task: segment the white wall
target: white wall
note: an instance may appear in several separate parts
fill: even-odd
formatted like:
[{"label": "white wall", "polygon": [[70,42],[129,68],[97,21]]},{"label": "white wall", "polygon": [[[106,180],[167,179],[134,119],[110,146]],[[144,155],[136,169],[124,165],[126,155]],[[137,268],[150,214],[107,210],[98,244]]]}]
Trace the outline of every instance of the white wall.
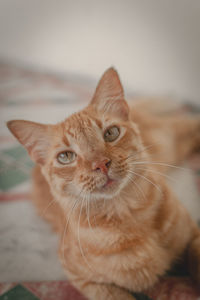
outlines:
[{"label": "white wall", "polygon": [[26,63],[63,71],[73,71],[98,77],[108,67],[113,64],[119,71],[123,82],[134,90],[164,94],[171,94],[199,101],[200,97],[200,0],[103,0],[99,1],[91,0],[53,0],[0,0],[0,58],[16,59]]}]

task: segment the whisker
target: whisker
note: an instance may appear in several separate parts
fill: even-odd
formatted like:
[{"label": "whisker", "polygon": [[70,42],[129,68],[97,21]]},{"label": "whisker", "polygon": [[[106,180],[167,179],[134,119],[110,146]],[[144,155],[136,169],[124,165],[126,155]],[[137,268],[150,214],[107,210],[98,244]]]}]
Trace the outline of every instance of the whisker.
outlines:
[{"label": "whisker", "polygon": [[159,175],[163,176],[168,179],[174,182],[177,182],[177,180],[176,180],[170,176],[156,170],[154,170],[147,168],[137,168],[137,167],[134,169],[139,170],[149,171]]},{"label": "whisker", "polygon": [[[156,170],[154,170],[147,168],[136,168],[138,167],[134,168],[137,170],[141,170],[153,172],[153,173],[158,174],[168,179],[176,184],[179,183],[179,180],[175,178],[174,178],[171,176],[165,174]],[[193,192],[193,190],[189,187],[188,186],[189,191]]]},{"label": "whisker", "polygon": [[79,248],[82,256],[90,270],[95,273],[91,266],[90,265],[85,255],[81,244],[80,237],[80,221],[82,210],[83,204],[83,200],[81,201],[81,205],[78,221],[78,229],[77,227],[78,233],[78,238]]},{"label": "whisker", "polygon": [[137,176],[138,176],[144,179],[150,183],[158,190],[162,193],[161,188],[160,190],[159,186],[154,183],[149,179],[142,175],[135,172],[131,170],[128,170],[128,172],[129,172],[136,175]]},{"label": "whisker", "polygon": [[73,211],[78,204],[79,200],[79,196],[77,199],[78,200],[75,200],[71,207],[69,212],[68,214],[68,218],[66,218],[65,229],[64,227],[62,242],[62,250],[63,248],[62,254],[63,254],[62,256],[64,264],[65,262],[64,244],[64,241],[65,237],[68,227],[71,215],[72,215]]},{"label": "whisker", "polygon": [[191,169],[189,168],[181,167],[165,163],[161,162],[157,162],[145,161],[133,161],[132,163],[133,165],[137,165],[142,164],[142,165],[144,164],[148,164],[157,165],[169,167],[182,170],[187,171],[191,171]]},{"label": "whisker", "polygon": [[140,186],[139,187],[139,183],[138,185],[130,176],[126,176],[130,179],[128,180],[132,180],[130,181],[133,182],[137,189],[138,190],[139,190],[142,195],[144,200],[146,201],[147,200],[145,195]]},{"label": "whisker", "polygon": [[149,145],[145,147],[140,150],[139,150],[133,154],[131,154],[128,156],[127,156],[126,160],[130,159],[128,158],[133,158],[137,156],[137,154],[139,154],[147,150],[148,149],[149,149],[153,147],[157,145],[156,144],[153,144]]},{"label": "whisker", "polygon": [[95,235],[94,230],[91,224],[90,219],[90,207],[89,209],[90,202],[90,198],[88,197],[86,197],[86,212],[88,224],[90,228],[90,229],[94,235],[96,239],[96,233]]},{"label": "whisker", "polygon": [[54,199],[50,201],[50,202],[45,208],[42,212],[41,217],[45,217],[47,211],[50,206],[55,202],[56,204],[56,200]]},{"label": "whisker", "polygon": [[[160,145],[163,143],[159,142],[155,144],[151,144],[144,147],[144,144],[142,149],[137,151],[138,152],[133,153],[128,156],[127,156],[126,160],[130,159],[128,158],[133,158],[137,156],[137,154],[144,152],[147,150],[152,148],[158,145]],[[149,152],[148,155],[150,155]]]}]

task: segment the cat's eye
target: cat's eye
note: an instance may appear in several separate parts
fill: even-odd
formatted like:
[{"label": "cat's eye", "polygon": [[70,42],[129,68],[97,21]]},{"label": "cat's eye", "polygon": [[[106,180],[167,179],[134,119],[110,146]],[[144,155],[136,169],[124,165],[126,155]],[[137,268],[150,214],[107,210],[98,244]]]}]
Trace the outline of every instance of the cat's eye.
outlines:
[{"label": "cat's eye", "polygon": [[57,157],[58,162],[62,164],[69,164],[73,162],[76,158],[76,154],[74,152],[70,151],[64,151],[66,152],[59,153]]},{"label": "cat's eye", "polygon": [[104,132],[104,140],[107,142],[111,142],[115,141],[118,137],[120,133],[120,131],[118,127],[117,126],[113,126],[109,128]]}]

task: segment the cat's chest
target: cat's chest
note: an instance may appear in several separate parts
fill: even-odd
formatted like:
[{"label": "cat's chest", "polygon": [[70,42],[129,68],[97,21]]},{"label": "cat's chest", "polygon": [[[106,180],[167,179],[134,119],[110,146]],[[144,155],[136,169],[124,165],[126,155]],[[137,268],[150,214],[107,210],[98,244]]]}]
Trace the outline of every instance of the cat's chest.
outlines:
[{"label": "cat's chest", "polygon": [[80,248],[83,248],[87,256],[95,257],[95,256],[99,257],[99,255],[108,257],[121,256],[126,255],[128,253],[133,256],[135,261],[143,256],[146,260],[151,259],[152,256],[161,251],[162,247],[160,241],[160,237],[156,231],[150,230],[140,230],[137,228],[131,228],[127,231],[118,229],[114,230],[110,230],[105,228],[94,228],[90,227],[84,228],[79,228],[74,232],[72,233],[71,240],[72,240],[71,247],[73,248],[77,248],[80,253],[82,252]]},{"label": "cat's chest", "polygon": [[[82,272],[80,266],[80,265],[84,266],[84,271],[88,270],[84,276],[91,275],[91,270],[94,271],[95,280],[113,282],[120,285],[121,284],[119,274],[123,273],[126,278],[126,283],[128,288],[133,288],[133,279],[141,278],[141,284],[143,284],[147,277],[156,281],[156,278],[164,273],[168,268],[170,263],[168,254],[166,249],[165,249],[159,244],[158,239],[155,233],[153,233],[149,236],[142,231],[134,234],[131,232],[126,234],[119,231],[114,232],[110,232],[102,229],[98,231],[90,228],[91,229],[79,231],[80,235],[74,236],[74,241],[66,257],[69,264],[71,261],[78,262],[77,269]],[[71,259],[73,256],[75,259]]]}]

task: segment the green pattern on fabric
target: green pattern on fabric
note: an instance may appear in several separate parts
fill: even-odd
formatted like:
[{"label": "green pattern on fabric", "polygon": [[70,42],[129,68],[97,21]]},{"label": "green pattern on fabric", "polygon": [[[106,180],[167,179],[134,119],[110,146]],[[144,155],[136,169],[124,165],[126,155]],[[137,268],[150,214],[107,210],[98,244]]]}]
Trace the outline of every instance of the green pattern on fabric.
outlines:
[{"label": "green pattern on fabric", "polygon": [[29,178],[29,176],[23,172],[19,170],[13,169],[7,169],[9,170],[4,170],[4,171],[0,173],[0,189],[4,191],[8,190],[13,187],[18,185],[19,184],[23,183],[25,181]]},{"label": "green pattern on fabric", "polygon": [[15,147],[1,151],[4,153],[18,160],[21,159],[25,160],[24,159],[27,155],[28,157],[27,151],[21,146],[17,146]]},{"label": "green pattern on fabric", "polygon": [[39,300],[39,298],[38,298],[29,291],[22,286],[20,285],[18,285],[16,286],[7,292],[0,296],[0,300]]},{"label": "green pattern on fabric", "polygon": [[26,181],[30,178],[30,171],[32,168],[34,164],[33,163],[30,159],[28,155],[26,150],[21,146],[14,146],[14,147],[6,149],[0,151],[0,188],[2,191],[6,191]]}]

